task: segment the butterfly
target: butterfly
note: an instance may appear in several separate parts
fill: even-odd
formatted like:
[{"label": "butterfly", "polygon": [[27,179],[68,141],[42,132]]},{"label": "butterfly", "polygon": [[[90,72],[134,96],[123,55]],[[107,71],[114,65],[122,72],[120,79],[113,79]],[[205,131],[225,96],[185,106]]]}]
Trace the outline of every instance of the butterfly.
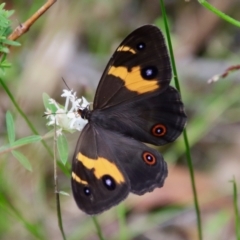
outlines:
[{"label": "butterfly", "polygon": [[187,119],[181,97],[177,90],[169,85],[171,80],[171,67],[168,52],[163,35],[157,26],[145,25],[135,30],[125,38],[113,54],[104,71],[96,91],[92,110],[87,107],[79,111],[82,118],[89,121],[82,131],[78,140],[72,163],[71,183],[74,198],[79,208],[88,214],[92,215],[100,213],[116,205],[127,197],[130,192],[139,195],[152,191],[163,186],[164,181],[168,174],[167,165],[162,156],[156,149],[149,147],[146,143],[158,146],[172,142],[182,133]]}]

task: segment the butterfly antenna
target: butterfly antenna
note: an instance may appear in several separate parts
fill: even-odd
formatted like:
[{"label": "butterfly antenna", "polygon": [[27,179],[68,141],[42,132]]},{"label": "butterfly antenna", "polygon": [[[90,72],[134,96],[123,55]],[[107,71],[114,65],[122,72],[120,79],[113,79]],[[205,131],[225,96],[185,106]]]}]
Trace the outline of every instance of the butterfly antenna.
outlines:
[{"label": "butterfly antenna", "polygon": [[70,92],[70,89],[63,77],[62,76],[62,81],[63,81],[65,85],[68,89]]}]

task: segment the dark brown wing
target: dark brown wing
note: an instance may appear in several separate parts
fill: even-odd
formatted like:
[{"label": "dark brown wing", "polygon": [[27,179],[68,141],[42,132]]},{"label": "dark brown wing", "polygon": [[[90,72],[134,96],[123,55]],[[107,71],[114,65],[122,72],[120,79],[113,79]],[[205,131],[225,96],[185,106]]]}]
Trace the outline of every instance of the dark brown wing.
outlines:
[{"label": "dark brown wing", "polygon": [[72,177],[71,179],[73,195],[79,208],[88,214],[96,214],[106,210],[122,201],[128,194],[130,189],[128,178],[121,167],[117,164],[115,155],[111,146],[108,146],[106,141],[101,138],[105,137],[100,135],[96,128],[89,124],[87,124],[84,128],[79,138],[74,155],[72,163]]},{"label": "dark brown wing", "polygon": [[91,124],[87,124],[80,136],[73,159],[72,166],[72,188],[74,197],[78,207],[88,214],[96,214],[108,209],[122,201],[128,195],[129,191],[140,195],[153,190],[154,188],[163,186],[164,181],[167,175],[167,166],[159,152],[150,148],[144,144],[133,139],[111,131],[106,130]]},{"label": "dark brown wing", "polygon": [[182,132],[185,126],[187,119],[186,115],[184,111],[184,107],[179,94],[173,87],[170,86],[163,92],[145,99],[141,98],[135,101],[124,102],[124,103],[104,109],[97,109],[92,112],[91,120],[103,128],[118,132],[142,142],[150,143],[156,145],[162,145],[174,141]]},{"label": "dark brown wing", "polygon": [[94,109],[104,108],[116,105],[123,102],[141,97],[148,96],[152,93],[158,93],[164,91],[169,84],[171,79],[171,68],[168,54],[163,35],[157,27],[152,25],[146,25],[137,29],[127,36],[119,46],[111,58],[102,76],[97,89],[93,105]]}]

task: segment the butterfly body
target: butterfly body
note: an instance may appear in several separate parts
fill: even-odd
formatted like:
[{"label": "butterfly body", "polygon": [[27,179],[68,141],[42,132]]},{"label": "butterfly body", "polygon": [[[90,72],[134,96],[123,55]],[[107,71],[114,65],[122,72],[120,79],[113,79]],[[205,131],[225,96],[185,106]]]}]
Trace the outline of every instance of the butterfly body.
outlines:
[{"label": "butterfly body", "polygon": [[80,135],[74,155],[72,166],[72,184],[73,194],[79,208],[89,214],[96,214],[108,209],[121,201],[131,192],[140,195],[153,190],[157,187],[162,187],[167,176],[167,166],[161,154],[156,150],[143,143],[149,143],[159,146],[174,141],[182,132],[186,122],[186,117],[179,93],[169,85],[171,78],[171,68],[166,46],[161,32],[156,26],[146,25],[132,32],[119,46],[110,60],[104,72],[97,89],[93,105],[93,111],[87,108],[80,111],[81,117],[89,120]]}]

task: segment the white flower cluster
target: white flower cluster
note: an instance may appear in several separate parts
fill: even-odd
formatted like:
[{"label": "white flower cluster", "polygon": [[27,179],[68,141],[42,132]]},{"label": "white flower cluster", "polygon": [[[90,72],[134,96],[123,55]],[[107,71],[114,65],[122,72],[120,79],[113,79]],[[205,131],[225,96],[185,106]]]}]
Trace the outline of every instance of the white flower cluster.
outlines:
[{"label": "white flower cluster", "polygon": [[49,99],[49,103],[54,105],[57,109],[57,111],[53,113],[50,109],[46,109],[47,111],[45,112],[46,118],[50,121],[48,121],[47,125],[52,125],[56,124],[59,128],[57,132],[57,136],[62,134],[62,130],[64,130],[72,132],[75,130],[81,131],[86,124],[87,124],[88,120],[84,119],[82,119],[78,112],[79,109],[83,110],[85,108],[89,106],[89,102],[83,97],[78,99],[76,96],[76,92],[74,92],[71,90],[63,90],[63,94],[60,96],[66,98],[64,108],[53,99],[51,98]]}]

